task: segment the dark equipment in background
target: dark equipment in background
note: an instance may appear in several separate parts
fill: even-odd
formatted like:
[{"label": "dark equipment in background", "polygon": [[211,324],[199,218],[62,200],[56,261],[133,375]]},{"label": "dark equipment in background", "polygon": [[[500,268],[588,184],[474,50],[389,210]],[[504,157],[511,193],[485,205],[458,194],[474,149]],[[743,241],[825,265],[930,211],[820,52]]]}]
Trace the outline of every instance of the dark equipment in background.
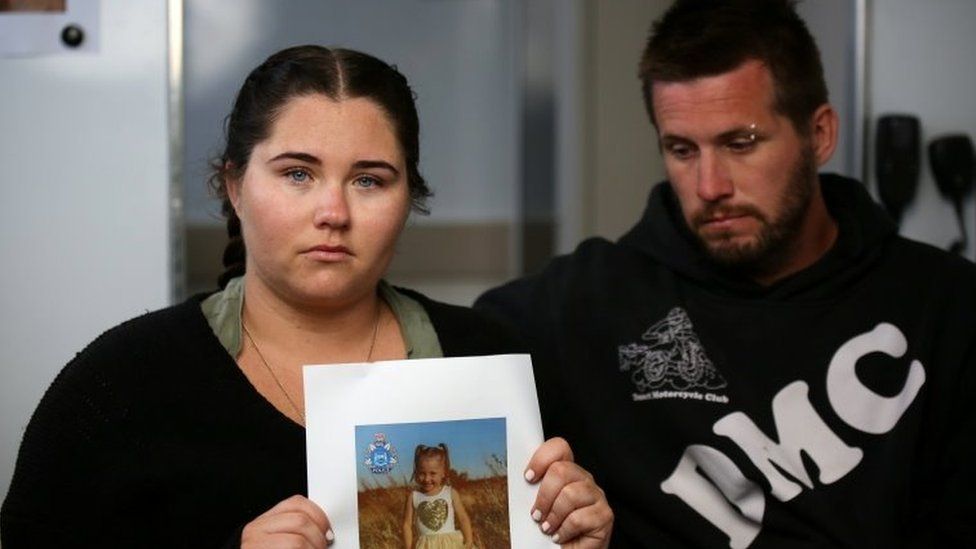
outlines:
[{"label": "dark equipment in background", "polygon": [[900,225],[902,214],[915,195],[919,177],[921,149],[920,138],[920,124],[917,117],[909,115],[886,115],[879,118],[876,130],[876,169],[879,197],[894,221]]},{"label": "dark equipment in background", "polygon": [[968,243],[968,237],[963,215],[963,208],[964,200],[972,190],[974,174],[974,146],[968,135],[957,134],[944,136],[931,141],[928,148],[930,164],[937,186],[944,197],[953,202],[960,229],[961,237],[950,246],[949,250],[954,253],[963,253]]}]

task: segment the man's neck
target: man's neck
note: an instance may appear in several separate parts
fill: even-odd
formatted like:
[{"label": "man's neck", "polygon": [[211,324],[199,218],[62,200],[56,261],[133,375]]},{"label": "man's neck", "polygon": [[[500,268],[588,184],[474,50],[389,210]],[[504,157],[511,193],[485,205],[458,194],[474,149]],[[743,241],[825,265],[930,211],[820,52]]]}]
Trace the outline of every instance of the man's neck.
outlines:
[{"label": "man's neck", "polygon": [[769,286],[811,266],[820,260],[833,246],[837,239],[839,232],[837,223],[830,215],[819,184],[815,188],[808,210],[795,240],[778,261],[752,273],[751,278],[761,286]]}]

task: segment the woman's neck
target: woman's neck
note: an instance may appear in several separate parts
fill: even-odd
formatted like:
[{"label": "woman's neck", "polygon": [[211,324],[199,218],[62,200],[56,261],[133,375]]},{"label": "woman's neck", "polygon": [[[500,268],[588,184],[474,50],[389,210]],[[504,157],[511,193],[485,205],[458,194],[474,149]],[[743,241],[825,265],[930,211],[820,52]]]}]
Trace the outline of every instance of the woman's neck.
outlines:
[{"label": "woman's neck", "polygon": [[375,334],[385,308],[376,290],[332,307],[306,307],[290,301],[279,295],[257,278],[246,274],[244,281],[244,302],[242,310],[242,321],[253,337],[278,350],[278,354],[285,352],[297,360],[322,363],[331,362],[355,362],[367,360],[375,341]]}]

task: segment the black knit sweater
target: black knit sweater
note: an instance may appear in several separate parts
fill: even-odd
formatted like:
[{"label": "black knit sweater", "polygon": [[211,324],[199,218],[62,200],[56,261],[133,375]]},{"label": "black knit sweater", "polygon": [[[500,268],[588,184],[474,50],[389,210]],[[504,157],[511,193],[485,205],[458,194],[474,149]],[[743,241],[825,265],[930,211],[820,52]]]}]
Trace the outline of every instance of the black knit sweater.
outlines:
[{"label": "black knit sweater", "polygon": [[[63,369],[46,393],[26,429],[11,487],[0,514],[0,531],[3,548],[54,546],[159,547],[214,547],[239,545],[242,526],[282,500],[294,494],[306,494],[305,430],[281,414],[254,389],[214,335],[201,311],[199,296],[181,304],[128,321],[100,336]],[[404,292],[423,303],[436,330],[445,356],[466,356],[514,352],[521,349],[514,336],[470,310],[435,302],[413,292]]]}]

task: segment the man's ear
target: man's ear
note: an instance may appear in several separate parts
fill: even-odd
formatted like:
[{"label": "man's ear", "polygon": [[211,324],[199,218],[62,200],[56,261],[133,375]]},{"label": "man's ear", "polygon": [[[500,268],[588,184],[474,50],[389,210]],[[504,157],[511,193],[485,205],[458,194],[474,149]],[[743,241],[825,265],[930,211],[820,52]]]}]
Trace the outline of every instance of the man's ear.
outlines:
[{"label": "man's ear", "polygon": [[810,128],[812,141],[817,161],[817,166],[822,166],[828,162],[836,149],[838,137],[838,129],[839,123],[837,113],[830,105],[825,103],[816,109],[811,118],[811,124]]}]

